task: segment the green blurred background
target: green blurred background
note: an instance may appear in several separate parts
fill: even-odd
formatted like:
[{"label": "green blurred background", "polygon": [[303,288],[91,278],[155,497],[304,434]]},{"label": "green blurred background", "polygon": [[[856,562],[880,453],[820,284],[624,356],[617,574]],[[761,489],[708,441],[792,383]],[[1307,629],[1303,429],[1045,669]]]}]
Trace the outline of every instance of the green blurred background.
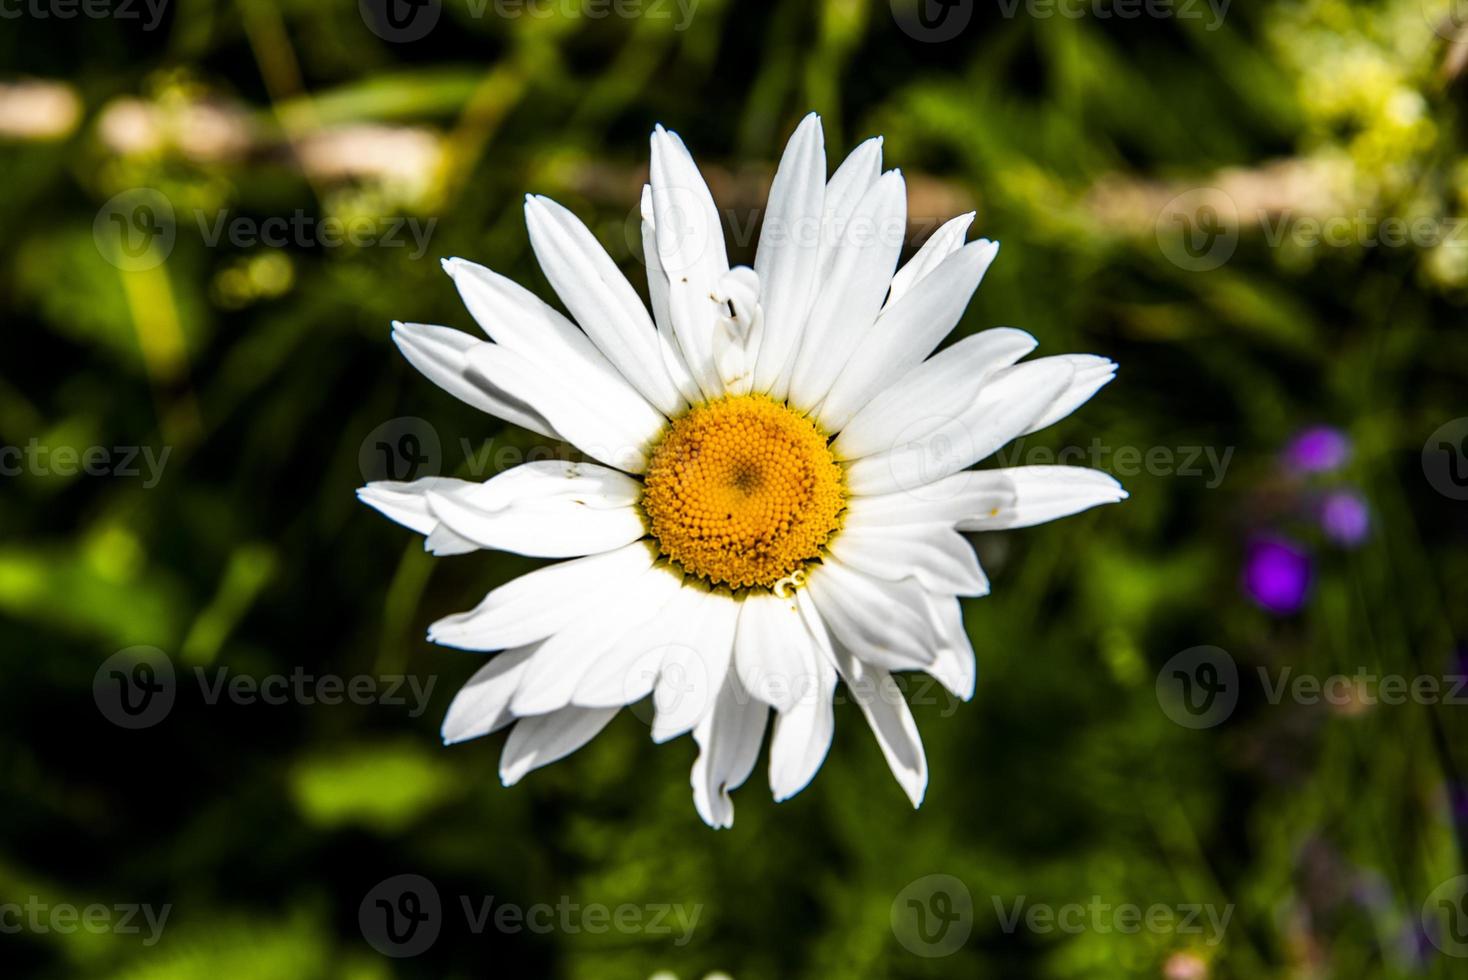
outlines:
[{"label": "green blurred background", "polygon": [[[1468,160],[1462,128],[1468,11],[1431,0],[1160,5],[842,0],[477,3],[445,0],[384,21],[368,0],[179,0],[68,7],[65,0],[8,0],[0,33],[0,361],[0,561],[0,905],[170,907],[159,941],[118,929],[0,928],[0,975],[24,977],[735,977],[1443,977],[1468,975],[1468,951],[1430,896],[1462,897],[1467,708],[1449,698],[1273,698],[1260,676],[1445,678],[1462,672],[1468,436],[1468,363]],[[832,160],[872,133],[909,178],[913,239],[964,209],[1004,248],[956,335],[1003,323],[1032,331],[1046,353],[1092,351],[1120,361],[1121,376],[1084,410],[1021,448],[1099,447],[1132,500],[1053,525],[976,541],[995,591],[965,608],[981,668],[973,704],[910,684],[933,775],[924,808],[911,811],[854,705],[839,705],[832,755],[806,792],[775,806],[760,767],[736,799],[733,831],[704,828],[690,802],[691,739],[655,748],[638,713],[625,713],[591,746],[506,791],[495,775],[502,735],[446,750],[436,736],[444,708],[480,657],[426,644],[424,627],[537,563],[491,553],[432,560],[416,537],[356,503],[352,491],[406,447],[417,470],[486,478],[536,445],[438,390],[404,362],[387,338],[391,318],[474,327],[437,260],[461,254],[552,295],[527,248],[522,194],[547,193],[579,213],[643,290],[635,215],[652,125],[682,133],[727,212],[733,260],[748,262],[773,162],[798,118],[821,112]],[[699,908],[690,937],[649,928],[474,931],[460,904]],[[358,909],[379,881],[421,874],[442,898],[441,933],[419,956],[383,957],[364,936]],[[194,669],[210,677],[410,677],[430,691],[338,705],[206,697]],[[154,725],[121,727],[102,708],[108,658],[139,644],[163,650],[178,675],[171,710]],[[1074,929],[1005,925],[1016,903],[1227,909],[1227,929],[1118,929],[1105,912]],[[1206,644],[1238,668],[1230,711],[1192,728],[1166,693],[1177,657]],[[955,950],[914,935],[912,888],[954,911]],[[360,243],[336,243],[325,220],[355,221]],[[1414,222],[1405,242],[1375,234],[1389,221]]]}]

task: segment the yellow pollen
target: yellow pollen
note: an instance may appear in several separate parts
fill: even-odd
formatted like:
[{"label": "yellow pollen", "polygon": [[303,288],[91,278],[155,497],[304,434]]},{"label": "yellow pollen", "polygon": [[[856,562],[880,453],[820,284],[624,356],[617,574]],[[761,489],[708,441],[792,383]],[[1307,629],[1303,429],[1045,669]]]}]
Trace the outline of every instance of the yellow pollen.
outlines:
[{"label": "yellow pollen", "polygon": [[687,571],[715,585],[772,587],[796,574],[814,558],[836,529],[845,499],[841,470],[827,446],[827,438],[809,418],[763,395],[730,396],[695,408],[674,421],[653,452],[646,474],[642,505],[661,553]]}]

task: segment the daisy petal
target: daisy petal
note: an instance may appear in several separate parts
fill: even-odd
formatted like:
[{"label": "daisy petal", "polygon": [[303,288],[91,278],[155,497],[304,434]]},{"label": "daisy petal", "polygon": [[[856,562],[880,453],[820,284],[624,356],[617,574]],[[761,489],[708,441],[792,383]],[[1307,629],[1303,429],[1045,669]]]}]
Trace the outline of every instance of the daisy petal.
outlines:
[{"label": "daisy petal", "polygon": [[501,757],[500,776],[503,784],[507,787],[515,784],[529,772],[568,756],[595,737],[616,714],[618,708],[596,709],[569,707],[551,713],[522,719],[512,728]]},{"label": "daisy petal", "polygon": [[891,528],[844,529],[829,545],[831,553],[852,568],[877,579],[896,580],[913,575],[924,588],[934,592],[971,596],[988,595],[989,584],[970,545],[951,523],[914,524]]},{"label": "daisy petal", "polygon": [[935,660],[926,671],[936,679],[953,695],[967,702],[973,697],[976,681],[976,658],[963,621],[961,605],[956,597],[929,594],[929,616],[934,625],[938,641]]},{"label": "daisy petal", "polygon": [[618,370],[656,407],[670,416],[685,407],[684,400],[664,368],[655,326],[637,293],[595,237],[575,215],[561,205],[543,196],[529,196],[524,207],[532,247],[548,280],[575,319]]},{"label": "daisy petal", "polygon": [[[560,708],[573,701],[573,696],[585,676],[615,644],[640,624],[656,617],[667,603],[677,582],[660,569],[650,568],[638,575],[611,584],[566,627],[542,641],[534,659],[524,673],[510,704],[511,710],[518,715],[542,714]],[[610,703],[584,706],[613,707],[627,701],[613,698]]]},{"label": "daisy petal", "polygon": [[563,382],[536,370],[533,364],[517,352],[496,344],[485,344],[467,350],[467,359],[471,368],[500,389],[515,395],[550,421],[565,440],[595,459],[628,472],[640,472],[645,468],[648,448],[662,425],[649,426],[647,418],[622,414],[609,405],[600,405],[586,400],[586,394]]},{"label": "daisy petal", "polygon": [[663,423],[662,413],[651,405],[585,333],[559,312],[516,283],[478,264],[455,258],[443,261],[471,315],[492,339],[532,361],[546,375],[562,377],[595,404],[612,406],[619,415],[642,418],[651,431],[656,432]]},{"label": "daisy petal", "polygon": [[940,263],[936,269],[897,301],[890,301],[841,372],[819,410],[819,422],[829,431],[840,431],[863,406],[926,358],[955,327],[998,250],[996,244],[981,240],[964,246]]},{"label": "daisy petal", "polygon": [[1075,369],[1070,386],[1055,402],[1022,436],[1043,429],[1068,416],[1093,396],[1115,376],[1117,366],[1113,361],[1096,355],[1084,354],[1070,354],[1038,359],[1034,363],[1051,360],[1067,362]]},{"label": "daisy petal", "polygon": [[1046,360],[997,371],[981,389],[973,403],[952,418],[941,420],[935,429],[893,447],[891,452],[859,459],[847,468],[848,489],[854,494],[879,494],[915,489],[983,460],[1026,430],[1066,392],[1075,370],[1067,361]]},{"label": "daisy petal", "polygon": [[720,218],[712,197],[687,148],[677,135],[658,125],[651,138],[651,179],[653,212],[659,256],[669,282],[668,305],[674,330],[689,371],[707,398],[715,398],[723,393],[713,358],[712,344],[719,308],[713,297],[729,268]]},{"label": "daisy petal", "polygon": [[757,760],[769,709],[743,689],[734,673],[730,672],[713,709],[694,729],[694,738],[700,750],[692,769],[691,781],[696,809],[703,820],[713,828],[727,828],[733,825],[733,805],[729,793],[746,781]]},{"label": "daisy petal", "polygon": [[613,550],[645,536],[643,519],[636,505],[642,486],[622,473],[589,463],[543,461],[524,464],[481,484],[447,488],[427,488],[425,495],[432,513],[454,534],[479,546],[526,555],[552,558],[573,557]]},{"label": "daisy petal", "polygon": [[883,141],[881,137],[873,137],[858,145],[837,168],[825,188],[820,250],[813,299],[828,276],[836,254],[837,246],[845,232],[846,225],[860,202],[881,175]]},{"label": "daisy petal", "polygon": [[850,655],[837,647],[837,663],[843,678],[866,718],[895,777],[915,808],[920,806],[924,797],[928,779],[927,763],[920,736],[903,693],[889,672],[883,668],[869,665],[862,669],[853,664]]},{"label": "daisy petal", "polygon": [[995,512],[982,511],[959,521],[958,528],[970,531],[1011,529],[1032,526],[1071,515],[1098,505],[1119,502],[1129,495],[1112,476],[1101,471],[1082,467],[1046,465],[1017,467],[980,471],[968,475],[972,485],[1006,486],[1014,492],[1014,503]]},{"label": "daisy petal", "polygon": [[802,589],[797,594],[797,601],[808,631],[820,654],[813,661],[814,672],[786,710],[778,714],[773,727],[769,757],[769,780],[774,801],[781,802],[797,794],[807,786],[821,766],[829,750],[834,732],[834,695],[837,679],[833,653],[819,614]]},{"label": "daisy petal", "polygon": [[495,384],[474,368],[469,356],[475,350],[493,346],[464,332],[441,326],[394,321],[393,340],[408,361],[422,373],[441,388],[475,408],[552,439],[562,438],[541,413],[518,396]]},{"label": "daisy petal", "polygon": [[446,714],[441,731],[444,744],[453,744],[489,734],[509,724],[515,717],[508,709],[508,703],[535,648],[527,646],[495,655],[473,675],[455,696]]},{"label": "daisy petal", "polygon": [[898,670],[924,669],[932,662],[933,632],[925,611],[922,587],[912,578],[895,581],[878,580],[847,565],[834,557],[829,556],[808,574],[808,588],[811,598],[834,639],[862,661]]},{"label": "daisy petal", "polygon": [[642,242],[648,274],[649,294],[655,320],[662,359],[670,377],[686,401],[693,405],[702,399],[702,393],[690,372],[673,327],[669,302],[669,280],[657,248],[656,225],[653,210],[651,185],[644,185],[640,205]]},{"label": "daisy petal", "polygon": [[821,655],[794,600],[761,591],[752,591],[742,600],[734,651],[735,670],[745,690],[782,712],[790,710],[810,680],[818,675],[817,661]]},{"label": "daisy petal", "polygon": [[755,362],[764,332],[764,318],[760,298],[760,286],[757,274],[750,267],[740,266],[730,270],[722,279],[714,298],[730,312],[720,312],[714,337],[713,354],[720,381],[725,391],[731,396],[747,395],[753,386]]},{"label": "daisy petal", "polygon": [[430,626],[429,640],[443,645],[482,651],[505,649],[540,640],[564,628],[611,582],[642,573],[652,564],[654,552],[646,543],[636,542],[614,551],[559,563],[532,571],[490,592],[474,610],[443,618]]},{"label": "daisy petal", "polygon": [[816,287],[826,189],[826,162],[821,119],[813,112],[802,120],[787,144],[772,183],[754,263],[761,285],[761,304],[765,312],[765,330],[754,378],[755,390],[771,392],[774,398],[783,398],[789,372],[803,332]]},{"label": "daisy petal", "polygon": [[972,211],[951,219],[934,231],[914,255],[894,275],[885,306],[889,307],[898,299],[935,269],[949,256],[963,247],[967,232],[977,214]]},{"label": "daisy petal", "polygon": [[886,495],[855,497],[850,499],[843,527],[850,530],[897,528],[912,524],[945,523],[953,527],[959,521],[981,515],[993,515],[1014,505],[1016,497],[1014,487],[1005,480],[975,479],[991,471],[976,472],[966,471],[949,476],[925,486],[918,491],[904,491]]},{"label": "daisy petal", "polygon": [[686,624],[699,614],[697,589],[683,587],[683,576],[664,565],[655,565],[649,574],[650,583],[658,592],[648,604],[655,612],[623,633],[611,646],[594,661],[579,680],[572,701],[583,706],[600,707],[631,704],[648,696],[655,688],[663,661],[681,637],[693,628]]},{"label": "daisy petal", "polygon": [[859,203],[834,245],[831,263],[809,315],[791,375],[789,397],[792,406],[810,412],[826,394],[852,352],[863,343],[877,317],[899,258],[906,227],[906,189],[900,171],[891,171],[879,178]]},{"label": "daisy petal", "polygon": [[688,631],[677,637],[662,662],[654,695],[653,741],[662,743],[692,730],[711,710],[728,674],[739,607],[728,595],[684,588],[698,594],[696,614],[683,621]]},{"label": "daisy petal", "polygon": [[976,399],[981,386],[997,371],[1008,367],[1033,350],[1037,342],[1030,334],[1011,328],[993,328],[965,338],[913,368],[855,413],[831,445],[838,458],[851,460],[891,450],[898,443],[927,433],[944,421],[955,417]]}]

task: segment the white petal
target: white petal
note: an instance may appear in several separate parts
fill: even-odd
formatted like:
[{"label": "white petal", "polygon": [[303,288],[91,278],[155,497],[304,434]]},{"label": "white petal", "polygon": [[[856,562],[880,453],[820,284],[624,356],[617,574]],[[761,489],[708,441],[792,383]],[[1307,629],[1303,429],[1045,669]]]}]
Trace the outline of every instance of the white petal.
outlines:
[{"label": "white petal", "polygon": [[1014,504],[995,511],[982,511],[960,521],[958,527],[963,530],[996,530],[1026,527],[1068,516],[1098,505],[1119,502],[1129,495],[1113,477],[1099,470],[1070,466],[1025,466],[979,471],[968,475],[976,486],[981,483],[1010,488],[1014,494]]},{"label": "white petal", "polygon": [[423,535],[430,535],[439,525],[439,520],[429,510],[426,495],[430,490],[446,492],[476,487],[474,483],[460,479],[432,476],[409,482],[399,481],[374,481],[356,491],[358,498],[390,519]]},{"label": "white petal", "polygon": [[954,328],[997,251],[997,245],[981,240],[962,247],[896,302],[890,302],[842,370],[821,407],[818,418],[827,431],[840,431],[866,403],[926,358]]},{"label": "white petal", "polygon": [[700,749],[692,769],[691,781],[696,809],[709,827],[730,828],[733,822],[733,805],[729,793],[746,781],[757,759],[769,708],[742,689],[736,676],[731,670],[713,709],[694,729],[694,738]]},{"label": "white petal", "polygon": [[929,613],[938,639],[937,653],[933,664],[926,670],[950,692],[966,702],[974,695],[976,679],[976,658],[963,620],[961,604],[956,597],[929,594]]},{"label": "white petal", "polygon": [[840,459],[851,460],[891,450],[894,446],[927,433],[959,414],[974,401],[986,380],[997,371],[1013,364],[1037,346],[1034,337],[1014,328],[996,328],[964,338],[914,368],[860,409],[832,443],[832,449]]},{"label": "white petal", "polygon": [[734,649],[735,669],[745,690],[782,712],[790,710],[815,677],[820,677],[818,662],[821,653],[802,616],[796,599],[754,590],[744,598],[740,612]]},{"label": "white petal", "polygon": [[549,198],[528,195],[525,208],[531,244],[550,283],[579,324],[618,370],[655,406],[670,416],[685,407],[685,402],[664,367],[655,326],[634,289],[598,241],[574,214]]},{"label": "white petal", "polygon": [[933,660],[934,636],[924,607],[923,588],[912,578],[895,581],[878,580],[828,555],[808,576],[808,591],[831,635],[835,640],[863,661],[897,670],[926,668]]},{"label": "white petal", "polygon": [[[543,641],[525,672],[510,704],[511,710],[518,715],[542,714],[560,708],[573,701],[573,695],[589,671],[633,628],[658,616],[670,597],[673,580],[659,569],[649,568],[641,574],[613,583],[565,627]],[[612,707],[625,701],[614,701],[599,707]]]},{"label": "white petal", "polygon": [[542,374],[561,378],[596,404],[611,405],[617,414],[640,419],[654,432],[663,425],[662,413],[654,408],[575,324],[520,285],[478,264],[455,258],[443,261],[471,315],[491,338],[536,364]]},{"label": "white petal", "polygon": [[648,274],[649,294],[657,330],[662,360],[670,377],[686,401],[692,404],[702,400],[702,393],[692,376],[677,340],[677,336],[673,326],[669,304],[669,280],[657,248],[656,226],[650,185],[644,185],[640,205],[642,242]]},{"label": "white petal", "polygon": [[728,395],[747,395],[753,387],[755,363],[764,332],[764,319],[759,297],[760,285],[757,274],[750,267],[740,266],[732,269],[721,280],[715,299],[730,312],[721,311],[716,323],[713,353],[721,384]]},{"label": "white petal", "polygon": [[1035,363],[1048,360],[1064,361],[1074,367],[1074,374],[1070,386],[1055,402],[1022,436],[1045,428],[1066,417],[1087,401],[1115,376],[1117,365],[1107,358],[1088,354],[1070,354],[1038,359]]},{"label": "white petal", "polygon": [[636,542],[615,551],[562,562],[532,571],[490,592],[474,610],[441,619],[429,628],[430,641],[469,650],[497,650],[523,645],[549,636],[565,627],[612,582],[636,575],[649,568],[655,554],[646,542]]},{"label": "white petal", "polygon": [[895,446],[891,452],[862,458],[847,467],[847,487],[852,494],[880,494],[921,487],[984,459],[1025,431],[1066,392],[1075,370],[1068,362],[1049,359],[998,371],[980,389],[974,403],[930,431]]},{"label": "white petal", "polygon": [[885,528],[871,527],[863,529],[843,528],[829,544],[830,552],[851,568],[878,579],[894,581],[913,576],[925,588],[938,593],[977,596],[989,593],[989,584],[970,545],[951,523],[914,524]]},{"label": "white petal", "polygon": [[755,390],[769,392],[782,399],[817,286],[826,185],[826,162],[821,120],[812,112],[801,122],[787,144],[771,186],[755,260],[761,287],[761,304],[765,312],[764,338],[758,350],[758,361],[754,379]]},{"label": "white petal", "polygon": [[720,218],[709,190],[687,150],[677,135],[658,126],[651,138],[651,175],[652,199],[659,256],[669,282],[668,305],[679,346],[690,371],[705,396],[713,399],[723,393],[713,356],[713,337],[719,309],[713,297],[729,268]]},{"label": "white petal", "polygon": [[508,703],[535,648],[527,646],[495,655],[473,675],[455,696],[446,714],[441,731],[445,744],[453,744],[492,733],[510,723],[515,717],[508,710]]},{"label": "white petal", "polygon": [[924,797],[928,778],[926,759],[920,737],[909,707],[899,687],[888,671],[880,667],[868,665],[863,669],[854,664],[849,654],[837,647],[837,662],[843,678],[866,718],[893,773],[915,808],[919,807]]},{"label": "white petal", "polygon": [[663,424],[649,425],[650,418],[624,414],[613,407],[588,400],[586,392],[578,391],[563,379],[546,376],[523,356],[501,345],[485,344],[466,351],[470,366],[497,387],[511,393],[533,407],[552,424],[564,439],[597,460],[628,472],[641,472],[645,467],[649,446],[660,432]]},{"label": "white petal", "polygon": [[843,236],[847,222],[869,190],[877,181],[881,173],[883,141],[881,137],[873,137],[858,145],[836,169],[825,189],[821,244],[815,288],[818,295],[821,285],[829,275],[837,249],[837,244]]},{"label": "white petal", "polygon": [[698,591],[697,613],[683,622],[686,632],[676,636],[663,660],[654,694],[653,741],[662,743],[692,730],[712,708],[729,670],[734,640],[739,604],[727,593],[692,590],[685,587],[685,591]]},{"label": "white petal", "polygon": [[394,321],[393,340],[408,361],[433,382],[471,406],[517,425],[553,439],[562,438],[540,412],[517,395],[493,383],[471,364],[470,354],[476,350],[493,346],[464,332],[441,326]]},{"label": "white petal", "polygon": [[941,479],[916,490],[877,496],[852,497],[848,501],[848,509],[842,525],[847,529],[894,528],[912,524],[943,523],[953,526],[960,521],[980,516],[991,516],[1014,505],[1016,497],[1013,485],[1004,480],[986,478],[989,471],[965,471]]},{"label": "white petal", "polygon": [[962,248],[968,229],[976,215],[972,211],[948,220],[930,236],[913,256],[894,275],[885,306],[890,307],[893,303],[940,265],[950,255]]},{"label": "white petal", "polygon": [[623,633],[612,646],[596,658],[580,679],[572,699],[573,703],[594,707],[632,704],[651,694],[656,684],[664,659],[693,627],[688,625],[700,612],[698,588],[683,588],[683,575],[664,565],[655,565],[649,575],[658,593],[649,605],[656,608],[655,612]]},{"label": "white petal", "polygon": [[568,707],[552,713],[521,719],[512,729],[504,747],[500,764],[500,777],[505,786],[513,785],[529,772],[565,757],[580,748],[601,731],[617,712],[618,708],[596,709]]},{"label": "white petal", "polygon": [[645,536],[643,519],[636,505],[642,485],[620,472],[588,463],[557,461],[538,461],[521,465],[481,484],[426,488],[425,494],[433,516],[456,535],[478,546],[540,557],[573,557],[613,550]]},{"label": "white petal", "polygon": [[789,398],[792,405],[808,412],[820,402],[852,353],[862,344],[876,319],[900,255],[906,228],[906,188],[900,172],[892,170],[878,179],[858,205],[834,246],[832,261],[810,313],[791,375]]},{"label": "white petal", "polygon": [[777,802],[790,798],[806,787],[819,769],[829,750],[834,732],[834,692],[837,680],[834,658],[824,626],[806,591],[802,590],[797,593],[797,600],[808,630],[820,653],[813,663],[815,671],[788,709],[778,714],[773,727],[769,757],[769,779],[773,796]]}]

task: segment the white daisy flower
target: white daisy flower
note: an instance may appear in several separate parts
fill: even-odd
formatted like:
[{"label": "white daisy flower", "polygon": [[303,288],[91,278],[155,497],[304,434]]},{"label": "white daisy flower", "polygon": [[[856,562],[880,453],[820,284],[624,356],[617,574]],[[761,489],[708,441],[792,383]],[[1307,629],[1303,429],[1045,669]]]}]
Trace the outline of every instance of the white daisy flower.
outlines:
[{"label": "white daisy flower", "polygon": [[511,727],[499,770],[506,786],[583,746],[623,707],[652,695],[655,742],[691,732],[700,750],[691,772],[695,807],[712,827],[732,825],[731,791],[748,779],[772,714],[768,778],[777,801],[808,785],[832,743],[835,687],[844,681],[914,807],[923,800],[928,774],[920,736],[892,673],[924,670],[963,700],[972,696],[976,667],[957,597],[985,595],[990,585],[963,533],[1030,526],[1127,496],[1110,475],[1074,466],[970,469],[1010,441],[1071,414],[1114,375],[1113,362],[1088,354],[1022,361],[1037,341],[1018,329],[987,330],[932,354],[956,323],[997,252],[996,242],[964,241],[973,213],[950,220],[898,269],[906,222],[905,185],[899,170],[881,171],[881,139],[862,143],[828,178],[821,122],[813,113],[795,130],[775,174],[753,268],[729,266],[716,204],[682,140],[659,126],[651,136],[651,176],[640,207],[652,312],[582,221],[544,196],[526,199],[532,249],[571,318],[488,268],[457,258],[443,263],[489,342],[446,327],[396,322],[394,339],[408,360],[441,387],[494,416],[573,446],[592,461],[526,463],[480,484],[447,478],[372,483],[358,493],[366,503],[425,536],[435,555],[494,549],[561,560],[492,590],[477,608],[433,624],[431,641],[494,654],[457,695],[442,726],[448,744]]}]

